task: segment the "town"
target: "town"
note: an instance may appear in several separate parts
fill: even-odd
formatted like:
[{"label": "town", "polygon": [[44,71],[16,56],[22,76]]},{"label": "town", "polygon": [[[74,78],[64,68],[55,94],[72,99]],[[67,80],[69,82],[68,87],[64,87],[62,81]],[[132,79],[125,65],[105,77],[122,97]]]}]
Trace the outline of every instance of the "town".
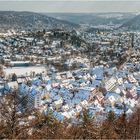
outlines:
[{"label": "town", "polygon": [[61,29],[55,30],[44,30],[33,32],[9,30],[5,33],[0,33],[0,64],[1,62],[0,71],[0,95],[1,97],[14,91],[17,90],[21,96],[26,98],[27,102],[26,107],[34,108],[46,114],[50,111],[53,113],[54,117],[63,122],[66,119],[71,120],[72,123],[77,123],[79,114],[81,113],[83,109],[88,109],[92,116],[96,116],[96,121],[102,121],[105,119],[108,112],[112,111],[118,116],[125,112],[129,116],[138,105],[139,107],[140,99],[140,40],[139,42],[140,32],[121,31],[117,30],[111,31],[98,31],[90,32],[79,30],[75,30],[69,31]]}]

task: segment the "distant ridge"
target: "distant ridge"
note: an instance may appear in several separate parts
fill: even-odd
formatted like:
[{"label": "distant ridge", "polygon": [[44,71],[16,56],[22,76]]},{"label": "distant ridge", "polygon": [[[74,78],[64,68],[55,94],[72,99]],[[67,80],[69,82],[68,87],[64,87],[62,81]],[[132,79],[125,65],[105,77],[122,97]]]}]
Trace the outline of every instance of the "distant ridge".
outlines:
[{"label": "distant ridge", "polygon": [[31,12],[25,12],[7,11],[0,11],[0,29],[6,30],[10,29],[27,30],[36,30],[45,29],[62,28],[69,29],[73,28],[77,28],[80,26],[77,24],[62,20],[60,20],[50,17],[47,16],[42,14]]},{"label": "distant ridge", "polygon": [[124,28],[128,30],[140,30],[140,14],[131,19],[127,22],[122,25],[121,28]]},{"label": "distant ridge", "polygon": [[44,14],[58,19],[62,19],[68,21],[78,24],[89,24],[95,26],[102,25],[115,24],[113,25],[117,24],[121,25],[125,23],[136,16],[136,13],[121,13],[118,12],[114,13],[44,13]]}]

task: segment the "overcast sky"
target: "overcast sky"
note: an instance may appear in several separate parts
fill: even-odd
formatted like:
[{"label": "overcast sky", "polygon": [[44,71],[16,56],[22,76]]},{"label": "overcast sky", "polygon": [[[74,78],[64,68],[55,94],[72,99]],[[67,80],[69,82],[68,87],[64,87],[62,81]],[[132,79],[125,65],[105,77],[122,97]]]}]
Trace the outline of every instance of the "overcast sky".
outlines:
[{"label": "overcast sky", "polygon": [[87,0],[64,0],[45,0],[41,1],[37,0],[16,0],[18,1],[12,0],[0,0],[0,10],[3,11],[11,10],[14,11],[25,11],[44,12],[54,12],[52,13],[59,12],[78,13],[92,13],[114,12],[136,12],[140,13],[140,0],[135,1],[133,0]]}]

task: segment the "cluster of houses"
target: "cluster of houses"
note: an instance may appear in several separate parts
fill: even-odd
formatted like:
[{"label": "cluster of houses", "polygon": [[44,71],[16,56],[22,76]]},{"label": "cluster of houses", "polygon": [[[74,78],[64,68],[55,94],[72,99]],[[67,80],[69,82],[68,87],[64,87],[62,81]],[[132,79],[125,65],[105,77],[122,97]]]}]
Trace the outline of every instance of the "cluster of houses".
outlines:
[{"label": "cluster of houses", "polygon": [[[84,46],[77,47],[76,43],[74,43],[71,40],[73,33],[69,33],[69,36],[66,34],[68,34],[68,33],[64,31],[60,31],[57,33],[54,31],[49,31],[45,33],[43,34],[45,35],[39,36],[36,32],[36,34],[29,35],[29,34],[25,32],[20,34],[12,34],[11,32],[0,36],[0,63],[5,66],[18,67],[28,66],[32,66],[37,64],[41,64],[54,65],[59,69],[63,68],[67,69],[71,69],[71,67],[82,67],[82,65],[79,59],[75,58],[75,61],[71,60],[72,56],[73,58],[78,55],[80,57],[79,55],[82,50],[84,50]],[[66,61],[70,62],[72,63],[66,63],[68,62]],[[68,37],[64,37],[67,35]],[[77,42],[77,41],[78,40],[74,41]]]},{"label": "cluster of houses", "polygon": [[90,50],[91,50],[89,54],[90,59],[95,65],[107,63],[106,62],[111,66],[116,65],[120,66],[119,65],[124,62],[130,57],[130,61],[131,63],[134,61],[139,61],[140,59],[140,43],[139,39],[140,37],[140,33],[138,32],[125,32],[113,31],[110,31],[106,32],[101,32],[97,33],[93,32],[88,32],[82,33],[83,38],[88,42],[91,44]]},{"label": "cluster of houses", "polygon": [[[119,33],[97,33],[96,35],[88,34],[91,41],[91,46],[86,48],[82,47],[78,48],[70,43],[69,38],[63,40],[52,36],[52,32],[46,32],[43,37],[30,37],[23,35],[13,35],[0,37],[0,61],[3,68],[0,69],[4,73],[0,75],[0,95],[7,94],[15,90],[18,90],[20,95],[27,98],[27,107],[33,107],[45,113],[51,111],[56,118],[61,121],[68,119],[75,122],[78,118],[83,109],[88,109],[92,116],[106,116],[107,112],[113,111],[116,115],[120,115],[125,111],[128,115],[132,113],[136,106],[138,106],[140,102],[140,67],[139,58],[140,60],[139,34],[123,33],[121,33],[121,38]],[[61,71],[57,67],[58,63],[60,65]],[[118,68],[118,63],[120,64]]]},{"label": "cluster of houses", "polygon": [[110,111],[112,111],[119,115],[125,111],[127,114],[131,114],[135,108],[135,107],[139,105],[140,101],[140,71],[132,73],[128,71],[128,67],[132,67],[126,63],[120,71],[116,67],[110,68],[102,65],[96,66],[93,68],[85,68],[71,71],[61,72],[54,72],[50,75],[46,72],[36,73],[32,73],[27,76],[22,76],[20,75],[4,86],[3,92],[7,93],[13,90],[17,89],[21,95],[26,97],[28,102],[27,106],[29,106],[40,110],[41,112],[48,113],[48,111],[51,111],[55,117],[61,121],[65,119],[69,119],[75,122],[78,118],[79,114],[81,113],[83,109],[88,109],[92,116],[104,116]]},{"label": "cluster of houses", "polygon": [[[9,66],[15,66],[19,65],[23,66],[41,64],[52,64],[59,69],[69,69],[85,67],[98,66],[96,65],[108,64],[112,66],[118,65],[119,66],[123,63],[129,58],[130,62],[138,62],[140,58],[140,40],[139,42],[140,34],[137,32],[133,33],[129,32],[111,32],[113,31],[103,32],[89,33],[85,32],[71,33],[64,31],[58,31],[57,33],[54,31],[48,31],[42,37],[33,34],[29,36],[27,33],[14,35],[16,33],[12,34],[0,36],[0,63]],[[77,57],[80,57],[85,59],[89,58],[89,62],[86,61],[85,64],[88,64],[88,66],[84,66]],[[72,59],[76,59],[73,62]]]}]

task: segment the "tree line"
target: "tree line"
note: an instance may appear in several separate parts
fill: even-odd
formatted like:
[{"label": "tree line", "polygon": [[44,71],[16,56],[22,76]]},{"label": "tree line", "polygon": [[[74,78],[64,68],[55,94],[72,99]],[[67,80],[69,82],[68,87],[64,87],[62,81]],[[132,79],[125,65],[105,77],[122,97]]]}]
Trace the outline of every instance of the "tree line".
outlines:
[{"label": "tree line", "polygon": [[15,92],[8,94],[7,94],[0,98],[0,139],[140,139],[140,108],[136,108],[132,115],[127,116],[125,112],[121,115],[120,116],[116,116],[114,112],[109,112],[105,120],[100,122],[96,121],[94,116],[91,116],[88,110],[83,110],[83,111],[78,117],[78,123],[72,124],[69,120],[65,120],[62,122],[58,121],[55,117],[54,118],[51,112],[46,113],[48,114],[41,113],[37,110],[32,108],[28,108],[25,104],[27,101],[27,97],[22,97],[15,90]]}]

